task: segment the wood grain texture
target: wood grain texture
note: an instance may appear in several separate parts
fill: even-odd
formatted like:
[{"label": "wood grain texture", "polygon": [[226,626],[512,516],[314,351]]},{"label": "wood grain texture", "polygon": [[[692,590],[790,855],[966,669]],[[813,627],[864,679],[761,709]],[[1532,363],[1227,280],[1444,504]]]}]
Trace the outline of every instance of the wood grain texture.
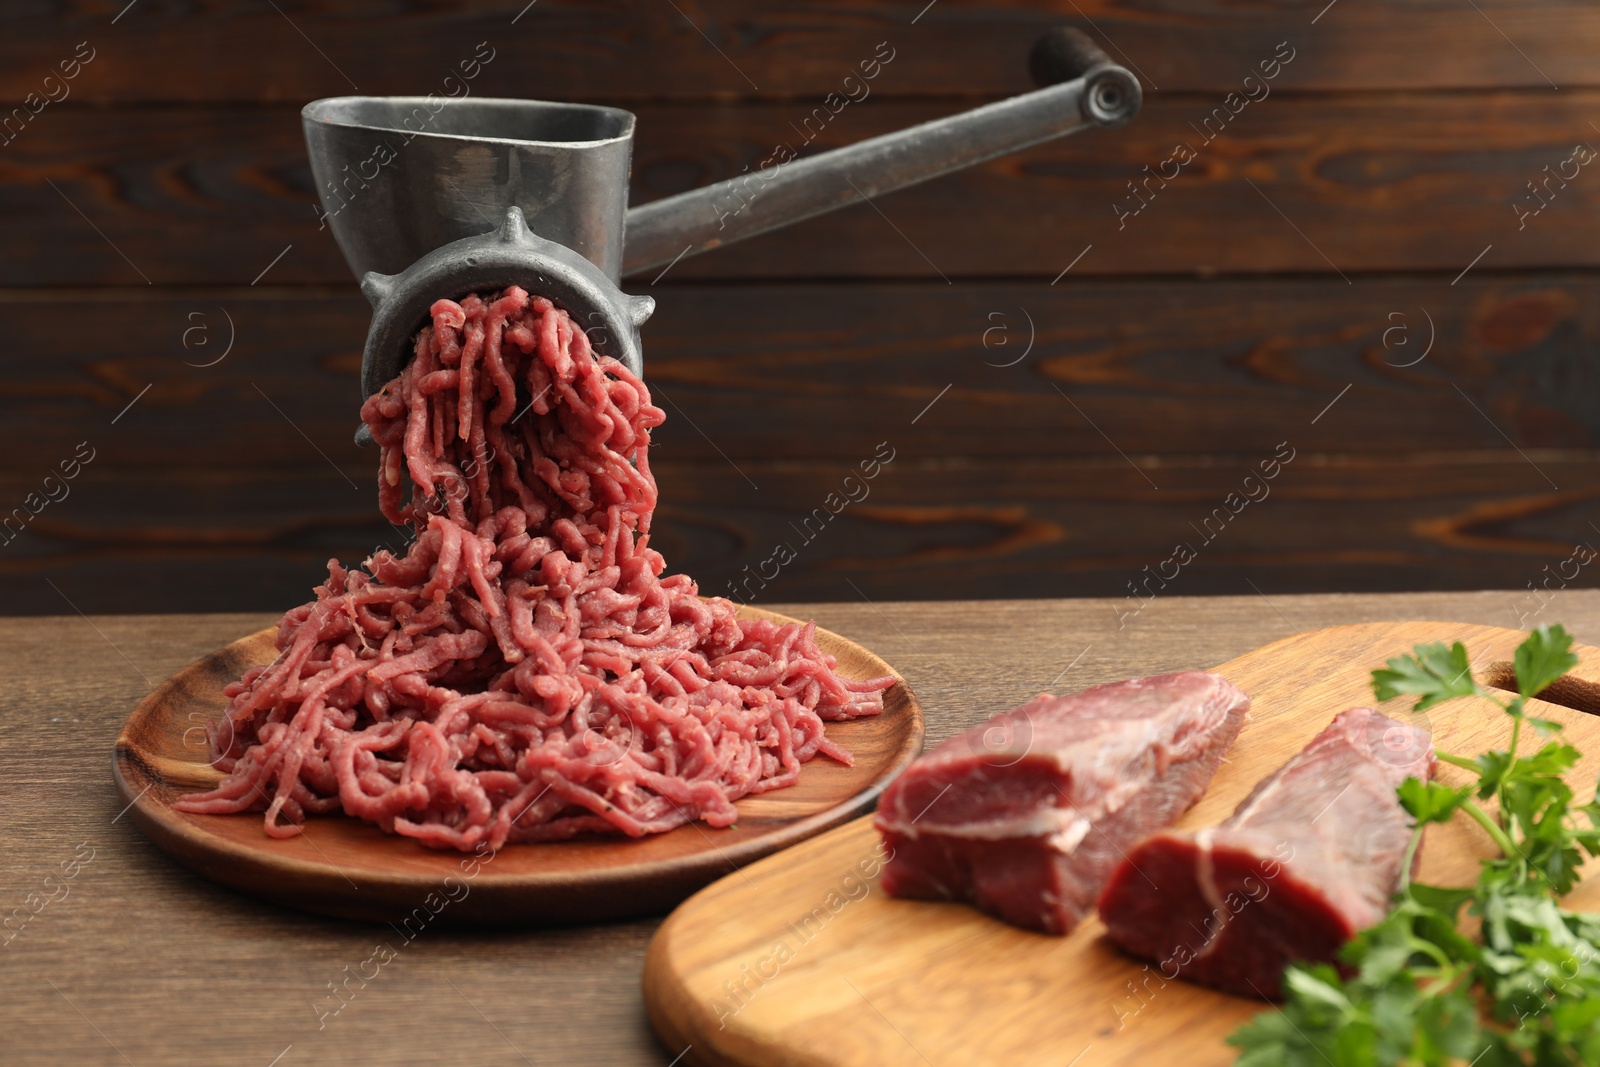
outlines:
[{"label": "wood grain texture", "polygon": [[[1411,96],[1402,109],[1383,96],[1300,93],[1291,63],[1266,98],[1203,126],[1225,95],[1150,95],[1139,118],[1126,128],[1071,136],[856,206],[681,262],[664,280],[779,278],[1054,278],[1090,244],[1073,277],[1091,276],[1436,271],[1451,279],[1492,243],[1478,270],[1595,265],[1600,239],[1600,179],[1572,164],[1538,194],[1550,203],[1523,226],[1513,206],[1539,207],[1526,183],[1546,181],[1579,143],[1600,144],[1589,117],[1600,111],[1600,91],[1567,90],[1532,103],[1526,92],[1469,92]],[[0,147],[0,209],[8,216],[9,254],[0,265],[0,285],[246,285],[269,267],[266,284],[351,284],[330,231],[319,229],[297,107],[152,106],[107,112],[67,102]],[[805,151],[848,144],[985,102],[983,96],[924,103],[885,96],[844,108],[807,144],[805,123],[817,102],[639,104],[632,185],[635,204],[757,169],[782,145]],[[1128,185],[1158,174],[1179,143],[1199,153],[1194,161],[1134,193]],[[629,283],[635,289],[659,275],[654,269]]]},{"label": "wood grain texture", "polygon": [[[865,817],[711,885],[676,910],[653,938],[646,963],[644,993],[651,1020],[668,1047],[691,1046],[684,1062],[706,1065],[841,1067],[986,1063],[1130,1067],[1167,1059],[1198,1067],[1224,1067],[1236,1058],[1222,1039],[1265,1005],[1189,983],[1165,980],[1144,963],[1118,952],[1094,916],[1063,938],[1022,931],[965,905],[893,900],[878,886],[879,836]],[[1513,630],[1433,622],[1367,624],[1299,633],[1214,668],[1252,696],[1251,716],[1202,800],[1175,825],[1192,830],[1218,824],[1268,774],[1299,752],[1340,710],[1372,704],[1370,671],[1421,642],[1463,640],[1478,663],[1509,656],[1524,635]],[[1403,699],[1382,710],[1431,732],[1439,749],[1464,755],[1506,745],[1509,719],[1495,706],[1474,697],[1414,714]],[[1462,818],[1427,831],[1418,878],[1434,885],[1469,885],[1494,846],[1477,826]],[[1600,718],[1535,700],[1586,756],[1573,771],[1573,782],[1591,781],[1600,769]],[[1600,882],[1589,882],[1566,898],[1568,907],[1600,909]],[[1600,649],[1576,648],[1590,676],[1600,669]],[[1455,785],[1471,779],[1460,769],[1441,764],[1439,778]]]},{"label": "wood grain texture", "polygon": [[[1600,497],[1600,467],[1593,453],[1485,452],[1394,457],[1301,453],[1268,485],[1244,481],[1271,447],[1254,456],[1142,459],[1138,470],[1122,460],[991,462],[919,458],[907,448],[865,487],[846,462],[653,463],[664,500],[652,537],[674,571],[694,575],[704,592],[763,605],[785,599],[921,599],[1068,594],[1119,597],[1130,611],[1147,598],[1261,591],[1267,596],[1320,589],[1506,588],[1504,624],[1511,625],[1557,590],[1600,584],[1594,567],[1573,559],[1575,546],[1600,547],[1593,506]],[[400,547],[404,539],[373,512],[372,493],[324,466],[252,471],[159,475],[90,466],[74,483],[69,499],[49,505],[0,551],[0,590],[12,611],[45,614],[69,610],[68,601],[91,611],[282,609],[307,600],[332,556],[354,565],[380,546]],[[868,494],[832,516],[828,499],[853,487]],[[20,502],[35,484],[0,478],[0,488]],[[1181,542],[1197,554],[1180,568],[1167,561]],[[772,564],[783,544],[796,554],[786,566]],[[1269,493],[1252,503],[1236,493]]]},{"label": "wood grain texture", "polygon": [[[648,380],[669,416],[652,453],[665,500],[658,538],[670,561],[719,593],[787,541],[800,552],[754,600],[968,596],[1117,595],[1197,530],[1258,462],[1286,441],[1299,457],[1175,583],[1178,594],[1314,589],[1525,587],[1590,539],[1600,418],[1593,354],[1600,341],[1600,287],[1587,274],[1485,275],[1461,279],[1216,281],[1189,286],[1119,282],[665,287],[646,335]],[[9,517],[83,441],[96,451],[65,497],[0,539],[0,592],[18,613],[66,610],[40,569],[87,611],[277,609],[305,600],[330,555],[354,562],[400,537],[374,511],[372,455],[353,445],[355,374],[368,311],[354,292],[188,289],[151,296],[137,290],[5,294],[0,325],[16,351],[49,354],[16,362],[0,388],[0,518]],[[861,484],[843,482],[883,442],[897,457],[819,537],[815,510]],[[59,343],[58,315],[74,315],[73,344]]]},{"label": "wood grain texture", "polygon": [[[214,817],[177,811],[173,803],[196,791],[214,788],[225,777],[210,764],[205,727],[223,718],[231,703],[223,691],[249,668],[274,662],[276,626],[229,643],[169,678],[133,711],[117,740],[115,762],[117,784],[132,820],[165,852],[204,877],[253,897],[322,915],[401,924],[408,940],[433,924],[490,928],[568,925],[663,913],[696,889],[732,870],[872,810],[880,790],[921,750],[922,710],[903,679],[884,693],[882,715],[829,726],[827,735],[855,757],[850,767],[825,759],[812,760],[794,786],[738,800],[738,822],[718,830],[696,824],[641,839],[589,834],[570,841],[513,846],[485,855],[427,848],[350,817],[310,819],[298,836],[283,840],[266,836],[259,813]],[[861,680],[894,674],[893,667],[866,649],[819,627],[816,647],[836,659],[841,677]],[[744,607],[740,617],[789,624],[798,620]]]},{"label": "wood grain texture", "polygon": [[[10,1064],[123,1063],[114,1046],[140,1067],[170,1067],[214,1060],[222,1048],[237,1061],[264,1065],[293,1045],[279,1065],[412,1064],[424,1059],[521,1064],[522,1058],[587,1067],[665,1067],[683,1048],[661,1049],[647,1029],[639,993],[640,968],[654,922],[634,921],[567,930],[490,935],[436,930],[419,937],[363,988],[319,1031],[317,1006],[332,1004],[328,983],[345,982],[391,933],[385,927],[314,917],[256,902],[197,878],[162,854],[124,817],[106,757],[128,712],[160,681],[228,640],[271,623],[276,615],[79,617],[63,606],[64,618],[0,620],[0,870],[0,918],[57,884],[80,842],[95,849],[93,861],[4,948],[7,983],[0,1010]],[[1046,688],[1066,690],[1143,673],[1205,667],[1300,630],[1366,620],[1434,618],[1505,626],[1505,592],[1374,596],[1331,595],[1158,599],[1136,625],[1117,631],[1110,600],[772,606],[809,617],[883,655],[901,669],[926,709],[930,745]],[[1600,642],[1600,591],[1559,593],[1546,618],[1567,622],[1580,641]]]},{"label": "wood grain texture", "polygon": [[[915,458],[1016,458],[1120,460],[1122,456],[1254,455],[1290,436],[1302,451],[1365,455],[1506,448],[1581,449],[1600,447],[1600,280],[1586,273],[1545,272],[1446,279],[1216,281],[1188,286],[1155,281],[1046,283],[701,285],[658,288],[658,312],[644,330],[646,379],[669,419],[652,437],[663,460],[746,463],[777,459],[857,463],[886,439]],[[18,476],[53,466],[87,437],[101,469],[256,471],[331,464],[367,490],[374,459],[352,443],[359,398],[356,376],[370,310],[352,287],[330,291],[182,289],[168,292],[0,293],[0,325],[15,352],[48,353],[48,358],[16,359],[0,388],[0,443]],[[59,342],[63,315],[74,315],[73,345]]]},{"label": "wood grain texture", "polygon": [[1163,91],[1227,89],[1286,36],[1318,50],[1307,80],[1316,89],[1426,89],[1495,86],[1541,89],[1598,83],[1584,45],[1600,30],[1592,7],[1572,0],[1483,0],[1476,6],[1388,1],[1349,4],[1318,20],[1321,4],[1099,0],[987,3],[977,0],[944,0],[919,16],[920,4],[833,0],[786,4],[707,0],[671,6],[610,0],[600,3],[542,2],[518,18],[522,3],[486,0],[440,6],[409,0],[375,0],[331,6],[298,0],[269,5],[138,6],[112,24],[122,4],[77,3],[15,9],[0,22],[0,96],[22,98],[79,40],[90,39],[107,59],[79,77],[73,95],[95,101],[301,100],[342,93],[399,94],[435,91],[458,59],[471,56],[478,41],[493,40],[499,55],[472,83],[476,93],[554,98],[823,94],[880,41],[890,40],[902,51],[894,71],[898,93],[944,95],[954,69],[976,90],[1013,93],[1028,87],[1022,58],[1037,33],[1063,23],[1101,34]]}]

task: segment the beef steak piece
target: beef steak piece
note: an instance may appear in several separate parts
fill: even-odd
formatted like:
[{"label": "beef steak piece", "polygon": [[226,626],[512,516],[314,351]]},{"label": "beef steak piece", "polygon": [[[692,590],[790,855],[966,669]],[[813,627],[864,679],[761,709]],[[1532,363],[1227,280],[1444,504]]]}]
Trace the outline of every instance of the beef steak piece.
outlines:
[{"label": "beef steak piece", "polygon": [[1223,824],[1196,832],[1165,831],[1151,835],[1133,847],[1108,880],[1098,906],[1111,938],[1132,954],[1157,962],[1163,978],[1183,977],[1245,996],[1279,997],[1281,973],[1289,962],[1332,962],[1353,934],[1383,919],[1390,907],[1412,831],[1411,819],[1398,802],[1396,787],[1407,778],[1431,779],[1436,762],[1429,732],[1364,707],[1342,713],[1303,750],[1258,785]]},{"label": "beef steak piece", "polygon": [[1013,924],[1054,934],[1068,933],[1091,908],[1104,880],[1125,849],[1151,831],[1168,826],[1201,796],[1243,723],[1250,698],[1218,674],[1190,671],[1096,686],[1069,697],[1043,695],[953,737],[917,760],[884,793],[874,822],[891,851],[881,881],[888,893],[902,897],[967,901]]}]

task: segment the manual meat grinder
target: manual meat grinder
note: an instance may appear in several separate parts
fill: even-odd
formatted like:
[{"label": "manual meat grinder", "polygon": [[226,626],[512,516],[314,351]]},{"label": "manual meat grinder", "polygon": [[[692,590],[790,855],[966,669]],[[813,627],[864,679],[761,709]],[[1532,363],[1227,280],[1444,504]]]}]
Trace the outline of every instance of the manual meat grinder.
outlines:
[{"label": "manual meat grinder", "polygon": [[[1061,28],[1041,36],[1029,57],[1035,91],[834,150],[764,166],[756,172],[628,209],[626,203],[635,115],[615,108],[544,101],[351,96],[317,100],[303,107],[302,123],[327,222],[374,310],[362,359],[361,388],[368,397],[399,373],[433,302],[515,284],[564,308],[586,331],[594,348],[643,375],[639,327],[654,311],[654,298],[621,293],[619,275],[646,270],[1090,127],[1125,125],[1142,105],[1141,84],[1079,31]],[[371,441],[363,426],[356,439]]]}]

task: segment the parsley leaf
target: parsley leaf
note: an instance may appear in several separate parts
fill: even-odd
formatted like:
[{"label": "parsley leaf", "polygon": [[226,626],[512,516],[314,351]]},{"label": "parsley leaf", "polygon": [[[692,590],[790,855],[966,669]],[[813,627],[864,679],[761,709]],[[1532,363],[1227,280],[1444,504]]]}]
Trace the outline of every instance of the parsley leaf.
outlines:
[{"label": "parsley leaf", "polygon": [[1425,782],[1415,778],[1408,778],[1400,786],[1397,791],[1401,805],[1419,825],[1435,822],[1446,823],[1471,793],[1471,787],[1456,789],[1434,781]]},{"label": "parsley leaf", "polygon": [[1442,643],[1416,646],[1412,656],[1397,657],[1388,661],[1386,669],[1375,670],[1372,675],[1375,694],[1379,700],[1387,700],[1402,695],[1418,695],[1414,710],[1421,711],[1453,698],[1474,695],[1480,691],[1472,676],[1467,651],[1462,643],[1457,642],[1448,648]]},{"label": "parsley leaf", "polygon": [[1513,663],[1520,696],[1527,698],[1534,697],[1577,665],[1578,657],[1570,651],[1573,638],[1560,624],[1548,625],[1540,624],[1516,650]]}]

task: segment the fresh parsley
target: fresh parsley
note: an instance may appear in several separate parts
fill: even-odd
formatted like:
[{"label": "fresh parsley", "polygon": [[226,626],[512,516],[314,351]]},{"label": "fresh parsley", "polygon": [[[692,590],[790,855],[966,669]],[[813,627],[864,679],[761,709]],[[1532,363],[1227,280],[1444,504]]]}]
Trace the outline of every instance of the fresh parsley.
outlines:
[{"label": "fresh parsley", "polygon": [[[1584,857],[1600,855],[1600,801],[1577,805],[1565,777],[1580,757],[1577,750],[1557,737],[1561,724],[1526,715],[1526,702],[1577,665],[1570,634],[1558,624],[1535,629],[1516,651],[1514,665],[1518,694],[1510,700],[1474,680],[1464,645],[1424,644],[1373,672],[1372,685],[1378,700],[1414,695],[1418,711],[1458,697],[1477,696],[1499,705],[1510,719],[1508,746],[1470,758],[1438,752],[1439,759],[1471,772],[1477,781],[1459,788],[1409,778],[1396,792],[1415,825],[1393,910],[1383,921],[1357,935],[1342,952],[1343,967],[1291,965],[1285,972],[1282,1008],[1262,1013],[1228,1037],[1242,1067],[1547,1067],[1600,1064],[1600,916],[1564,910],[1558,901],[1576,885]],[[1412,883],[1409,863],[1428,824],[1446,822],[1460,814],[1477,822],[1497,844],[1501,855],[1483,862],[1475,885],[1461,889]],[[1542,744],[1530,754],[1530,730]]]}]

